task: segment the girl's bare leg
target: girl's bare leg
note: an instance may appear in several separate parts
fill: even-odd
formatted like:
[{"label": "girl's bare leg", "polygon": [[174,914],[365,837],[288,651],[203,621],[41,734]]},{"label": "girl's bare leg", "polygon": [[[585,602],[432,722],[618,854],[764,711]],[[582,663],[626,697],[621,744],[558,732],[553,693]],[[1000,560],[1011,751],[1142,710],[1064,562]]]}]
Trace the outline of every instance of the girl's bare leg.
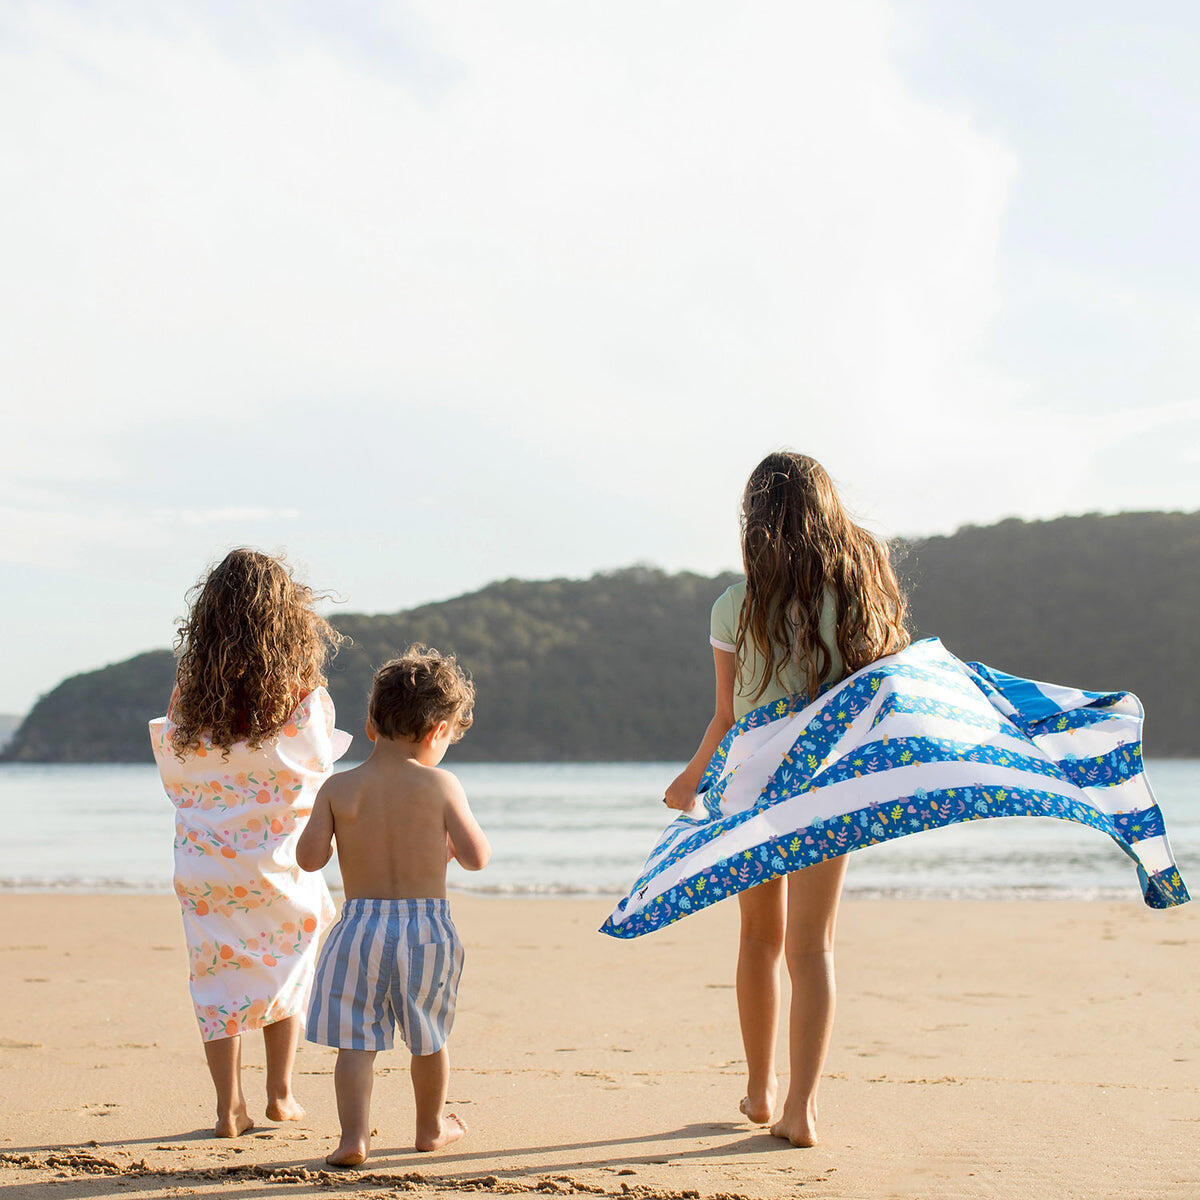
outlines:
[{"label": "girl's bare leg", "polygon": [[306,1113],[292,1095],[292,1073],[301,1030],[301,1016],[292,1016],[263,1027],[266,1059],[267,1118],[272,1121],[301,1120]]},{"label": "girl's bare leg", "polygon": [[434,1151],[460,1139],[467,1131],[467,1125],[454,1113],[443,1115],[449,1081],[449,1058],[447,1049],[444,1045],[437,1053],[411,1057],[411,1070],[416,1106],[416,1131],[415,1146],[418,1151]]},{"label": "girl's bare leg", "polygon": [[748,1071],[747,1092],[739,1108],[753,1123],[765,1124],[771,1120],[778,1087],[775,1065],[775,1053],[780,1001],[779,968],[784,949],[786,898],[785,880],[781,877],[738,894],[741,922],[736,984],[739,1018]]},{"label": "girl's bare leg", "polygon": [[373,1085],[373,1067],[376,1051],[338,1049],[334,1075],[337,1108],[341,1129],[339,1147],[324,1160],[331,1166],[350,1167],[358,1166],[366,1160],[370,1146],[370,1102]]},{"label": "girl's bare leg", "polygon": [[204,1047],[208,1066],[217,1094],[217,1117],[213,1133],[218,1137],[235,1137],[253,1127],[253,1122],[248,1113],[241,1085],[241,1036],[236,1036],[205,1042]]},{"label": "girl's bare leg", "polygon": [[790,1079],[781,1119],[770,1128],[773,1135],[790,1140],[794,1146],[816,1145],[816,1094],[833,1027],[835,995],[833,946],[837,912],[847,863],[846,855],[801,869],[788,876],[785,951],[792,992],[789,1024]]}]

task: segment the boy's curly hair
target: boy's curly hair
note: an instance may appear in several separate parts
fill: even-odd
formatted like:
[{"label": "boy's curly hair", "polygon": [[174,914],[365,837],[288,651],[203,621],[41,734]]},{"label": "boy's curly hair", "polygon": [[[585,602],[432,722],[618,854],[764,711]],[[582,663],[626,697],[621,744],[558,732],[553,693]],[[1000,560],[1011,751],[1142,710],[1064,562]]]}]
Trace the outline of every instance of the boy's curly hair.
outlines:
[{"label": "boy's curly hair", "polygon": [[237,742],[245,740],[254,749],[281,730],[304,696],[325,683],[324,663],[344,639],[311,607],[318,598],[309,587],[296,581],[285,561],[250,548],[235,548],[192,589],[190,610],[178,627],[175,647],[178,657],[176,687],[170,713],[174,726],[172,740],[176,755],[181,758],[201,748],[205,738],[226,753]]},{"label": "boy's curly hair", "polygon": [[377,734],[388,739],[399,738],[419,740],[444,720],[453,726],[452,741],[457,742],[473,723],[474,685],[453,656],[416,642],[403,655],[384,664],[375,674],[368,707],[368,716]]}]

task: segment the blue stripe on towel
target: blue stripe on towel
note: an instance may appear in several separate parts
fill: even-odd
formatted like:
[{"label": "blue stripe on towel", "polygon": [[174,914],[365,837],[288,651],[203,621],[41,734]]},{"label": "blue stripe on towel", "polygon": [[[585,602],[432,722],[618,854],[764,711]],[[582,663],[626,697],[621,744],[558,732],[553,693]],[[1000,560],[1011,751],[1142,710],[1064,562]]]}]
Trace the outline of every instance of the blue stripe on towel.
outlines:
[{"label": "blue stripe on towel", "polygon": [[772,702],[745,715],[727,732],[703,775],[697,809],[675,820],[658,840],[634,886],[601,928],[613,937],[637,937],[758,883],[877,842],[956,822],[1006,816],[1041,816],[1069,820],[1103,830],[1135,861],[1146,904],[1162,908],[1186,902],[1189,895],[1171,856],[1162,815],[1145,778],[1141,750],[1142,705],[1129,693],[1097,693],[1029,681],[955,658],[934,638],[863,668],[810,703],[803,696]]}]

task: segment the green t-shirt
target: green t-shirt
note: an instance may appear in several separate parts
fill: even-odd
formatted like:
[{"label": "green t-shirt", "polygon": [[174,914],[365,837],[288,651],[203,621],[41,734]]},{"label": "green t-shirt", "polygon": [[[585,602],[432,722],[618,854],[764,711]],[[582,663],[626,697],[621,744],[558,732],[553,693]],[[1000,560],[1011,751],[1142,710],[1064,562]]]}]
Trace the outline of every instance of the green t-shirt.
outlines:
[{"label": "green t-shirt", "polygon": [[[757,707],[791,695],[807,692],[807,678],[799,664],[792,661],[786,663],[778,679],[772,678],[762,696],[754,698],[766,665],[750,638],[743,650],[746,657],[735,676],[733,701],[735,721]],[[745,581],[741,581],[732,585],[718,597],[712,608],[710,627],[710,643],[717,649],[735,652],[739,616],[746,589]],[[836,606],[832,596],[827,590],[823,600],[820,624],[821,636],[832,655],[832,670],[829,679],[839,680],[844,672],[836,642]]]}]

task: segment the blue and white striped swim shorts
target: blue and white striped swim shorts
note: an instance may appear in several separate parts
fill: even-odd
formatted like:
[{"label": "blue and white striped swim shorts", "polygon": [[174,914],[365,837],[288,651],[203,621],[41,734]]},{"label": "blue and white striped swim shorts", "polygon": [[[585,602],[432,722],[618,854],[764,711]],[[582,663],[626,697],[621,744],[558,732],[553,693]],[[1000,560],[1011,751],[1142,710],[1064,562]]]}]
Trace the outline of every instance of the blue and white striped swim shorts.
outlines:
[{"label": "blue and white striped swim shorts", "polygon": [[394,1024],[399,1023],[402,1039],[414,1055],[430,1055],[442,1049],[453,1023],[464,952],[445,899],[421,898],[413,899],[350,899],[345,902],[340,920],[333,927],[320,953],[305,1032],[309,1041],[342,1049],[383,1050],[393,1047]]}]

